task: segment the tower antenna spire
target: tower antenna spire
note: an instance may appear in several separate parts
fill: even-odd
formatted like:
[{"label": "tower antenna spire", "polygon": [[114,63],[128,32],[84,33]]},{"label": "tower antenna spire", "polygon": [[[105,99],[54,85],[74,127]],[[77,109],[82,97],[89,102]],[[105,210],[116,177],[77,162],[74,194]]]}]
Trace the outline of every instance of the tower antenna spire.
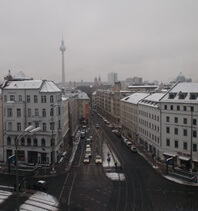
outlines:
[{"label": "tower antenna spire", "polygon": [[62,34],[62,39],[61,43],[60,50],[62,53],[62,84],[65,84],[65,72],[64,57],[64,53],[66,49],[65,45],[64,44],[63,36]]}]

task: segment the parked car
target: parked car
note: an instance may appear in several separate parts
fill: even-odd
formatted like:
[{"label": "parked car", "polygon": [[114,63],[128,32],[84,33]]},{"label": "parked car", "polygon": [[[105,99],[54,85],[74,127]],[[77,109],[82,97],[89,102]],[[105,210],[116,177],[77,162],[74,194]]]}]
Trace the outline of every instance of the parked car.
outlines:
[{"label": "parked car", "polygon": [[86,145],[91,145],[91,139],[89,137],[86,141]]},{"label": "parked car", "polygon": [[90,157],[87,155],[85,155],[83,162],[85,163],[89,163],[90,161]]},{"label": "parked car", "polygon": [[81,131],[81,138],[85,138],[85,134],[86,135],[84,131]]},{"label": "parked car", "polygon": [[95,127],[98,129],[99,129],[99,125],[97,123]]},{"label": "parked car", "polygon": [[132,142],[131,141],[127,141],[126,144],[129,148],[130,147],[132,146]]},{"label": "parked car", "polygon": [[136,153],[137,152],[137,148],[135,146],[131,146],[130,150],[131,148],[131,151]]},{"label": "parked car", "polygon": [[102,157],[100,155],[96,155],[95,162],[97,164],[102,164]]},{"label": "parked car", "polygon": [[40,181],[35,182],[32,186],[33,189],[42,191],[47,189],[48,187],[47,182],[43,180],[38,180]]},{"label": "parked car", "polygon": [[90,158],[92,154],[91,152],[91,148],[86,148],[85,154],[89,156]]}]

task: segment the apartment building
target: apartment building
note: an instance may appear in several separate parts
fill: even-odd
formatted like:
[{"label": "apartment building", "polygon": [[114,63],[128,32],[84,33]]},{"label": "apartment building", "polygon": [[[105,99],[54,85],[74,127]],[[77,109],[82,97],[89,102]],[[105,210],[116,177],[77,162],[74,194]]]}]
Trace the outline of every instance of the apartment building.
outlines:
[{"label": "apartment building", "polygon": [[2,101],[2,92],[0,88],[0,161],[3,161],[3,116]]},{"label": "apartment building", "polygon": [[161,157],[163,153],[161,151],[161,145],[162,147],[161,138],[161,118],[160,105],[159,107],[160,99],[165,95],[162,93],[153,93],[138,102],[138,133],[139,143],[149,152],[155,157]]},{"label": "apartment building", "polygon": [[143,99],[149,95],[149,93],[134,93],[129,96],[126,97],[121,100],[121,119],[120,123],[121,125],[122,131],[126,136],[130,137],[133,141],[137,142],[138,136],[138,102]]},{"label": "apartment building", "polygon": [[35,127],[40,127],[41,131],[32,135],[27,135],[21,138],[18,143],[18,158],[20,163],[37,163],[50,164],[54,158],[56,163],[58,157],[64,148],[64,144],[69,126],[68,122],[68,100],[62,100],[61,95],[61,90],[52,81],[42,80],[24,80],[16,81],[6,81],[5,82],[2,88],[3,110],[3,130],[4,138],[3,142],[4,150],[3,154],[4,162],[7,162],[8,157],[15,154],[16,139],[28,126],[32,125]]},{"label": "apartment building", "polygon": [[162,149],[164,152],[164,157],[174,157],[175,161],[178,165],[187,167],[198,168],[198,83],[178,83],[168,91],[160,101],[161,117],[161,125],[162,137],[161,135],[162,143]]}]

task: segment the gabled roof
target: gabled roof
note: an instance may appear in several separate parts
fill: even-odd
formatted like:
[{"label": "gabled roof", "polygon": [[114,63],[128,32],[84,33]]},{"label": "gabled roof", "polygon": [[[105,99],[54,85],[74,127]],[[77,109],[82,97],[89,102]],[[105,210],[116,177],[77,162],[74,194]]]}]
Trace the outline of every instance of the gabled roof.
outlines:
[{"label": "gabled roof", "polygon": [[7,90],[22,90],[27,89],[31,90],[36,89],[40,89],[40,92],[44,93],[49,92],[49,93],[54,92],[61,92],[61,91],[54,82],[45,80],[25,80],[21,81],[11,81],[7,82],[7,85],[2,89]]}]

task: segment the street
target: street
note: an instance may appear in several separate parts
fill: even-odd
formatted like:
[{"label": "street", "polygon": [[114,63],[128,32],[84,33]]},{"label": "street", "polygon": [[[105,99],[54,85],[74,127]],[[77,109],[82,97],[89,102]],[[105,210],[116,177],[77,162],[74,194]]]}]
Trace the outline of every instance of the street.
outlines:
[{"label": "street", "polygon": [[[38,206],[42,210],[118,210],[170,210],[198,210],[198,204],[197,198],[198,194],[198,188],[179,184],[170,181],[166,179],[154,170],[142,156],[137,153],[132,153],[126,146],[122,144],[121,139],[111,132],[111,129],[106,126],[98,116],[95,115],[92,117],[90,129],[87,133],[85,138],[80,141],[73,161],[71,169],[67,172],[56,175],[43,178],[49,185],[48,189],[41,197],[45,197],[45,201],[35,199],[38,191],[23,189],[20,193],[20,199],[21,209],[25,206],[27,210],[30,205],[32,206],[30,210],[37,210]],[[95,164],[95,155],[100,154],[104,156],[102,146],[106,143],[121,168],[117,169],[109,169],[100,164]],[[15,194],[10,190],[11,194],[0,204],[0,210],[14,210],[15,200]],[[86,139],[91,135],[93,136],[92,149],[92,155],[89,163],[83,163],[86,145]],[[1,185],[13,186],[15,179],[15,175],[1,175],[0,180]],[[125,176],[125,180],[113,180],[105,175],[111,171],[121,173]],[[28,182],[32,182],[40,178],[28,178]],[[99,125],[99,129],[94,128],[97,122]],[[38,200],[38,204],[31,203]],[[61,165],[65,168],[65,164]],[[34,195],[34,199],[30,198]],[[6,194],[2,192],[1,195]]]}]

